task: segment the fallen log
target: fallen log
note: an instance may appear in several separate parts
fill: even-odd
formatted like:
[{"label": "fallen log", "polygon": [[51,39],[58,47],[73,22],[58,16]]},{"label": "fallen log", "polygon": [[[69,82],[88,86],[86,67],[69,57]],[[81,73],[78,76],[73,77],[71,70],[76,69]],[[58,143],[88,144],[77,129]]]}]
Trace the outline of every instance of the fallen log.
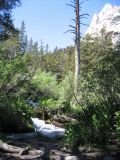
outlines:
[{"label": "fallen log", "polygon": [[3,155],[8,156],[12,157],[11,156],[15,158],[26,160],[28,159],[29,160],[40,158],[44,153],[42,150],[30,150],[30,149],[29,147],[23,148],[10,145],[9,145],[5,143],[0,143],[0,152],[4,153],[3,154]]},{"label": "fallen log", "polygon": [[[14,160],[14,158],[18,160],[34,160],[40,158],[41,158],[41,155],[34,156],[30,155],[21,155],[10,153],[4,153],[1,155],[7,158],[13,158]],[[41,159],[39,159],[39,160],[40,160]]]},{"label": "fallen log", "polygon": [[0,151],[12,153],[21,153],[19,152],[23,151],[23,149],[19,147],[14,146],[6,144],[7,143],[0,143]]}]

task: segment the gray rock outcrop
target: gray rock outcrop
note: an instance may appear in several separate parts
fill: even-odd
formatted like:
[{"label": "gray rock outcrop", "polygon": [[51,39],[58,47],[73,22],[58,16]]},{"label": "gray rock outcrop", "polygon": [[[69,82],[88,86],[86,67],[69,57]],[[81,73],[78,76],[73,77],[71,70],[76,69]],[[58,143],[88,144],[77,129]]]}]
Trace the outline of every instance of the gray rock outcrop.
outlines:
[{"label": "gray rock outcrop", "polygon": [[89,34],[93,37],[99,36],[101,34],[101,30],[104,29],[106,30],[107,34],[111,36],[113,44],[115,44],[119,41],[120,37],[120,6],[113,6],[110,4],[106,4],[103,8],[100,13],[96,14],[95,13],[91,22],[90,27],[89,26],[85,34]]}]

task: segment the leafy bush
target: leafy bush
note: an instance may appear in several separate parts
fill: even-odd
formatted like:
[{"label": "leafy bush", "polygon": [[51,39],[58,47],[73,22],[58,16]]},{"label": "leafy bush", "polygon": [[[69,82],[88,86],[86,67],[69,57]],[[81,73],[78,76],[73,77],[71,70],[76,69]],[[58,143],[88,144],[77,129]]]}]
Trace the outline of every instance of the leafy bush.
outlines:
[{"label": "leafy bush", "polygon": [[94,142],[95,142],[96,138],[95,140],[95,133],[88,127],[83,125],[86,125],[82,122],[78,123],[80,124],[73,124],[71,123],[66,126],[65,142],[65,145],[69,148],[73,148],[74,150],[78,149],[80,145],[83,145],[88,144],[88,145]]},{"label": "leafy bush", "polygon": [[[80,129],[80,131],[77,137],[78,140],[82,142],[87,143],[95,142],[96,140],[101,143],[107,139],[107,134],[112,131],[114,130],[114,114],[117,109],[118,109],[116,101],[116,98],[115,98],[109,94],[107,94],[107,91],[104,95],[100,90],[105,89],[100,86],[99,85],[99,79],[96,78],[92,75],[88,77],[88,79],[81,80],[80,93],[79,97],[78,95],[77,97],[77,101],[80,103],[72,104],[71,102],[72,108],[72,109],[79,117],[80,125],[79,123]],[[114,103],[115,105],[113,109],[113,107]],[[81,137],[79,136],[80,134],[81,136]],[[77,136],[77,131],[76,134]],[[87,132],[87,136],[86,134]]]},{"label": "leafy bush", "polygon": [[55,109],[60,107],[58,101],[59,100],[49,99],[43,99],[40,104],[40,106],[44,108],[45,107],[52,109]]},{"label": "leafy bush", "polygon": [[49,98],[49,97],[51,98],[52,97],[56,98],[57,96],[57,85],[56,76],[51,74],[50,72],[46,73],[48,72],[42,72],[41,70],[37,70],[35,75],[33,76],[32,80],[32,84],[36,85],[36,86],[44,95],[44,96]]},{"label": "leafy bush", "polygon": [[[51,72],[45,73],[47,72],[43,72],[40,70],[38,70],[34,76],[32,80],[32,84],[36,86],[36,89],[43,93],[42,95],[39,99],[40,103],[40,106],[45,106],[49,108],[58,108],[64,105],[66,108],[66,106],[70,106],[70,101],[72,97],[72,91],[71,82],[73,82],[69,79],[72,78],[72,74],[66,76],[62,81],[58,83],[57,80],[56,76],[50,73]],[[68,109],[67,107],[66,111]]]}]

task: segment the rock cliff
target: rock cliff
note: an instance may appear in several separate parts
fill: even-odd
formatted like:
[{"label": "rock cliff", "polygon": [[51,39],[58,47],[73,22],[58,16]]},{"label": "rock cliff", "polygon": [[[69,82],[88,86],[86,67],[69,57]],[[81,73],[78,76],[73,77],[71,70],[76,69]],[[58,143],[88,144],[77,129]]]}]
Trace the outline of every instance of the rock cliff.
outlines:
[{"label": "rock cliff", "polygon": [[101,34],[101,30],[104,29],[106,30],[107,34],[109,34],[111,37],[114,44],[119,41],[120,37],[120,6],[113,6],[110,4],[106,4],[103,8],[100,13],[96,14],[95,13],[91,22],[90,27],[89,26],[85,34],[89,34],[94,37],[97,36],[99,36]]}]

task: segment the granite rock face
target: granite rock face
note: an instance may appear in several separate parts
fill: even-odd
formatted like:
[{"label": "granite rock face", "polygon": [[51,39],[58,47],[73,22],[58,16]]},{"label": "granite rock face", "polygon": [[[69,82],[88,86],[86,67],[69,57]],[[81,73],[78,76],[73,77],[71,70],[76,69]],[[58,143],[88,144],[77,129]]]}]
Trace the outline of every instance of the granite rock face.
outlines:
[{"label": "granite rock face", "polygon": [[91,22],[90,26],[87,30],[85,34],[89,34],[93,37],[99,36],[101,34],[101,30],[104,29],[106,30],[107,34],[111,36],[113,44],[116,44],[118,41],[120,37],[120,6],[113,6],[110,4],[106,4],[103,8],[100,13],[96,14],[95,13]]}]

